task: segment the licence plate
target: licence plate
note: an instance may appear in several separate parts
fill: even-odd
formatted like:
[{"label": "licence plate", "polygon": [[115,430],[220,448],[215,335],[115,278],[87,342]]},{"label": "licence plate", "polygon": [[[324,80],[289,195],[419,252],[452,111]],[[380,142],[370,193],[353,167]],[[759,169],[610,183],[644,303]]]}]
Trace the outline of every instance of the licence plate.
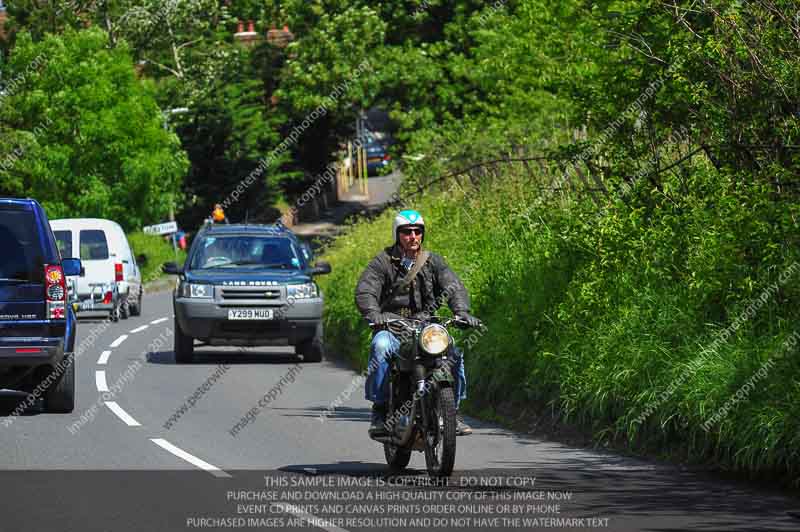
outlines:
[{"label": "licence plate", "polygon": [[228,320],[268,320],[273,319],[273,309],[228,309]]},{"label": "licence plate", "polygon": [[90,300],[85,300],[80,303],[80,309],[83,310],[92,310],[94,307],[94,303],[93,301],[89,299]]}]

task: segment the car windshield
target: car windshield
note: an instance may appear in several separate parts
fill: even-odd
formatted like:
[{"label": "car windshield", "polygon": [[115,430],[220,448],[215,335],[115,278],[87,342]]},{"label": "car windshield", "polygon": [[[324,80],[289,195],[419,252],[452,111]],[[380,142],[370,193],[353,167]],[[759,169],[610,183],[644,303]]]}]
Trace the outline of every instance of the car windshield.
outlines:
[{"label": "car windshield", "polygon": [[190,264],[190,269],[219,269],[232,268],[297,270],[301,268],[301,262],[300,255],[290,240],[286,238],[269,236],[231,235],[223,236],[205,236],[198,243]]}]

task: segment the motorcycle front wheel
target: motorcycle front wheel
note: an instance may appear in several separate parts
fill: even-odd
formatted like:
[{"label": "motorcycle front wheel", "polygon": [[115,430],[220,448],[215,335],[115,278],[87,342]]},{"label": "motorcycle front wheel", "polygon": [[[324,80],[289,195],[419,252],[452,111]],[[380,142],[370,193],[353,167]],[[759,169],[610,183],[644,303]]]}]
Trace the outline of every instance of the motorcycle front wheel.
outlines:
[{"label": "motorcycle front wheel", "polygon": [[451,475],[454,467],[456,448],[456,412],[453,388],[444,387],[439,389],[430,400],[431,407],[427,415],[428,425],[425,430],[425,455],[427,470],[431,476],[440,477],[446,477]]},{"label": "motorcycle front wheel", "polygon": [[409,463],[411,455],[411,450],[399,448],[397,445],[384,443],[384,452],[387,463],[391,469],[396,470],[404,469]]}]

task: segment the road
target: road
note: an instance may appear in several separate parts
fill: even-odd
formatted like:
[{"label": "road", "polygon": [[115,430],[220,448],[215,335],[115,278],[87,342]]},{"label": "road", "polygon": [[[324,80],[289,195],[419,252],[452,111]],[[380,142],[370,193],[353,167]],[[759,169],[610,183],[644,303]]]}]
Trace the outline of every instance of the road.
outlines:
[{"label": "road", "polygon": [[[9,416],[20,397],[3,396],[0,432],[3,515],[0,530],[118,531],[137,530],[276,530],[289,527],[310,530],[492,529],[619,530],[681,531],[686,530],[799,530],[800,521],[786,512],[800,507],[797,499],[784,494],[654,463],[543,441],[471,419],[476,434],[458,439],[457,470],[447,486],[431,483],[424,472],[424,455],[415,452],[407,474],[392,476],[385,466],[381,447],[366,438],[369,410],[357,373],[330,360],[319,364],[300,364],[289,349],[197,348],[198,360],[190,365],[175,365],[172,350],[172,308],[168,292],[146,295],[143,315],[111,324],[99,319],[81,319],[77,344],[84,348],[77,360],[77,408],[71,415],[43,414],[35,405],[22,416]],[[342,404],[325,416],[336,399]],[[255,407],[250,420],[241,421]]]}]

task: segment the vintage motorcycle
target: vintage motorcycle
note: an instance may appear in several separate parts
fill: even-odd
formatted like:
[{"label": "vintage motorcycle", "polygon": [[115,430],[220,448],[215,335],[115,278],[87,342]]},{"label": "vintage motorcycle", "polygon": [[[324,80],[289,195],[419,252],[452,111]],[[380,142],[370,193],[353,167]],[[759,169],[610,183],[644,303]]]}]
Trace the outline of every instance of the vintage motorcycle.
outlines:
[{"label": "vintage motorcycle", "polygon": [[371,435],[372,439],[383,444],[386,461],[392,469],[403,469],[409,463],[412,451],[423,451],[425,455],[427,469],[430,475],[436,477],[451,476],[455,463],[457,422],[456,417],[455,384],[452,369],[456,361],[453,338],[448,331],[448,326],[453,325],[462,328],[470,327],[465,321],[455,318],[445,320],[435,316],[423,320],[412,318],[399,318],[387,320],[386,326],[400,341],[401,347],[398,355],[390,361],[389,398],[383,432]]}]

